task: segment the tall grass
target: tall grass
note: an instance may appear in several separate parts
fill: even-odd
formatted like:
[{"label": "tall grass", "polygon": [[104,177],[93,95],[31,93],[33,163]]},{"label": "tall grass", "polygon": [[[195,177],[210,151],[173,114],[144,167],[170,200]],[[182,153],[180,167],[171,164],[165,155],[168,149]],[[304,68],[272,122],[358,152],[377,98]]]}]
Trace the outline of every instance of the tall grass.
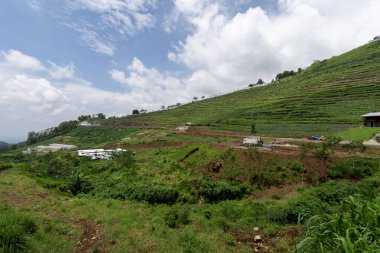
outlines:
[{"label": "tall grass", "polygon": [[28,236],[36,232],[37,228],[35,222],[31,219],[18,214],[15,211],[0,207],[0,252],[8,253],[17,252],[21,252],[27,249]]},{"label": "tall grass", "polygon": [[336,214],[330,215],[317,215],[309,219],[307,226],[306,238],[301,241],[297,246],[297,252],[342,252],[347,253],[370,252],[380,252],[380,201],[380,197],[377,197],[374,201],[370,202],[364,200],[359,196],[355,197],[351,196],[344,201],[340,211]]}]

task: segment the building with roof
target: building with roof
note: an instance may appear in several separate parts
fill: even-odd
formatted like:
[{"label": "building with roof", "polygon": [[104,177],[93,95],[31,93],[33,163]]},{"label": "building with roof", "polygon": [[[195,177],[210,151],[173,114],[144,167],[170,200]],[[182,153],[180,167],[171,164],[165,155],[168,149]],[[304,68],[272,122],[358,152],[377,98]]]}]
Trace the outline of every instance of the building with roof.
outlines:
[{"label": "building with roof", "polygon": [[365,127],[380,127],[380,112],[374,112],[370,113],[367,114],[363,115],[362,114],[363,122]]}]

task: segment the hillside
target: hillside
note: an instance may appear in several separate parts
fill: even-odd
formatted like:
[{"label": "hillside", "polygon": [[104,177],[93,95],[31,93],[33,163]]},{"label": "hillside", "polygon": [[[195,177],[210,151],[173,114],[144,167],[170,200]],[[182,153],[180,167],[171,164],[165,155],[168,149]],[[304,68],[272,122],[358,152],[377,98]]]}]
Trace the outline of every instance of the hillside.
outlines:
[{"label": "hillside", "polygon": [[0,150],[6,149],[11,145],[5,142],[0,141]]},{"label": "hillside", "polygon": [[[360,115],[369,111],[378,111],[380,89],[380,40],[325,61],[318,62],[292,77],[274,82],[264,87],[248,89],[182,106],[176,109],[120,118],[101,120],[103,126],[79,126],[77,121],[62,122],[58,127],[29,135],[27,142],[0,154],[0,216],[4,217],[0,226],[0,245],[0,252],[84,252],[292,252],[343,252],[346,242],[351,244],[354,252],[380,252],[378,224],[380,195],[380,149],[363,146],[359,143],[377,133],[377,128],[347,128],[360,122]],[[326,134],[339,132],[337,136],[358,142],[339,146],[335,137],[324,141],[314,141],[298,138],[263,137],[263,146],[246,147],[241,143],[246,134],[211,131],[215,129],[249,133],[254,122],[260,135],[304,135],[312,133]],[[80,149],[104,148],[109,149],[121,148],[128,151],[117,154],[110,160],[96,160],[78,156],[77,149],[44,153],[39,151],[23,152],[28,148],[53,143],[75,144]],[[188,121],[201,126],[177,132],[173,127]],[[334,226],[343,218],[342,226]],[[352,213],[360,214],[353,218]]]},{"label": "hillside", "polygon": [[316,62],[301,72],[292,77],[273,82],[267,86],[247,89],[185,105],[178,108],[108,121],[107,124],[112,124],[124,126],[173,126],[189,121],[199,125],[210,126],[217,129],[249,132],[252,123],[256,123],[256,128],[260,133],[278,135],[284,134],[297,136],[315,132],[325,134],[335,133],[360,122],[362,114],[379,110],[380,94],[380,41],[374,41],[365,45],[341,55],[325,60]]}]

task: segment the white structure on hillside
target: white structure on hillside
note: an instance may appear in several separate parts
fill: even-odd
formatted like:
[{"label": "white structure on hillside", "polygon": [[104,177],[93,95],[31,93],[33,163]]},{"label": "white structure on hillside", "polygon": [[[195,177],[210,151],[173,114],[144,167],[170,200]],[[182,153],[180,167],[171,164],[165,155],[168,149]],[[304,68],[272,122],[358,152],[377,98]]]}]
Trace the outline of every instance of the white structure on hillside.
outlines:
[{"label": "white structure on hillside", "polygon": [[34,147],[29,147],[27,151],[23,152],[26,153],[30,154],[33,153],[44,153],[55,152],[63,150],[68,150],[76,148],[76,146],[74,145],[59,144],[53,143],[54,144],[50,144],[47,146],[42,145]]},{"label": "white structure on hillside", "polygon": [[92,160],[101,159],[108,159],[106,160],[112,159],[113,154],[127,151],[123,149],[112,149],[108,150],[102,149],[89,149],[87,150],[78,150],[78,156],[85,157],[91,157]]},{"label": "white structure on hillside", "polygon": [[101,126],[100,123],[96,122],[97,121],[91,122],[87,121],[83,121],[78,124],[81,126]]},{"label": "white structure on hillside", "polygon": [[86,121],[83,121],[78,124],[81,126],[91,126],[92,124],[90,122]]},{"label": "white structure on hillside", "polygon": [[249,138],[245,138],[243,141],[243,144],[247,146],[252,146],[262,144],[263,141],[261,137],[247,137]]}]

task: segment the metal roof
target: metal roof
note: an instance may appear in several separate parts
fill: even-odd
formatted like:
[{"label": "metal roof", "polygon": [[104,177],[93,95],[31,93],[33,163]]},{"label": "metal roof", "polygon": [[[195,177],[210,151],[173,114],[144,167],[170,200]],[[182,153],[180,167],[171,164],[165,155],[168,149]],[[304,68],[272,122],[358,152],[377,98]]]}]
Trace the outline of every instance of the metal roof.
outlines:
[{"label": "metal roof", "polygon": [[362,117],[380,117],[380,112],[373,112],[371,113],[367,113],[369,114],[362,115]]}]

